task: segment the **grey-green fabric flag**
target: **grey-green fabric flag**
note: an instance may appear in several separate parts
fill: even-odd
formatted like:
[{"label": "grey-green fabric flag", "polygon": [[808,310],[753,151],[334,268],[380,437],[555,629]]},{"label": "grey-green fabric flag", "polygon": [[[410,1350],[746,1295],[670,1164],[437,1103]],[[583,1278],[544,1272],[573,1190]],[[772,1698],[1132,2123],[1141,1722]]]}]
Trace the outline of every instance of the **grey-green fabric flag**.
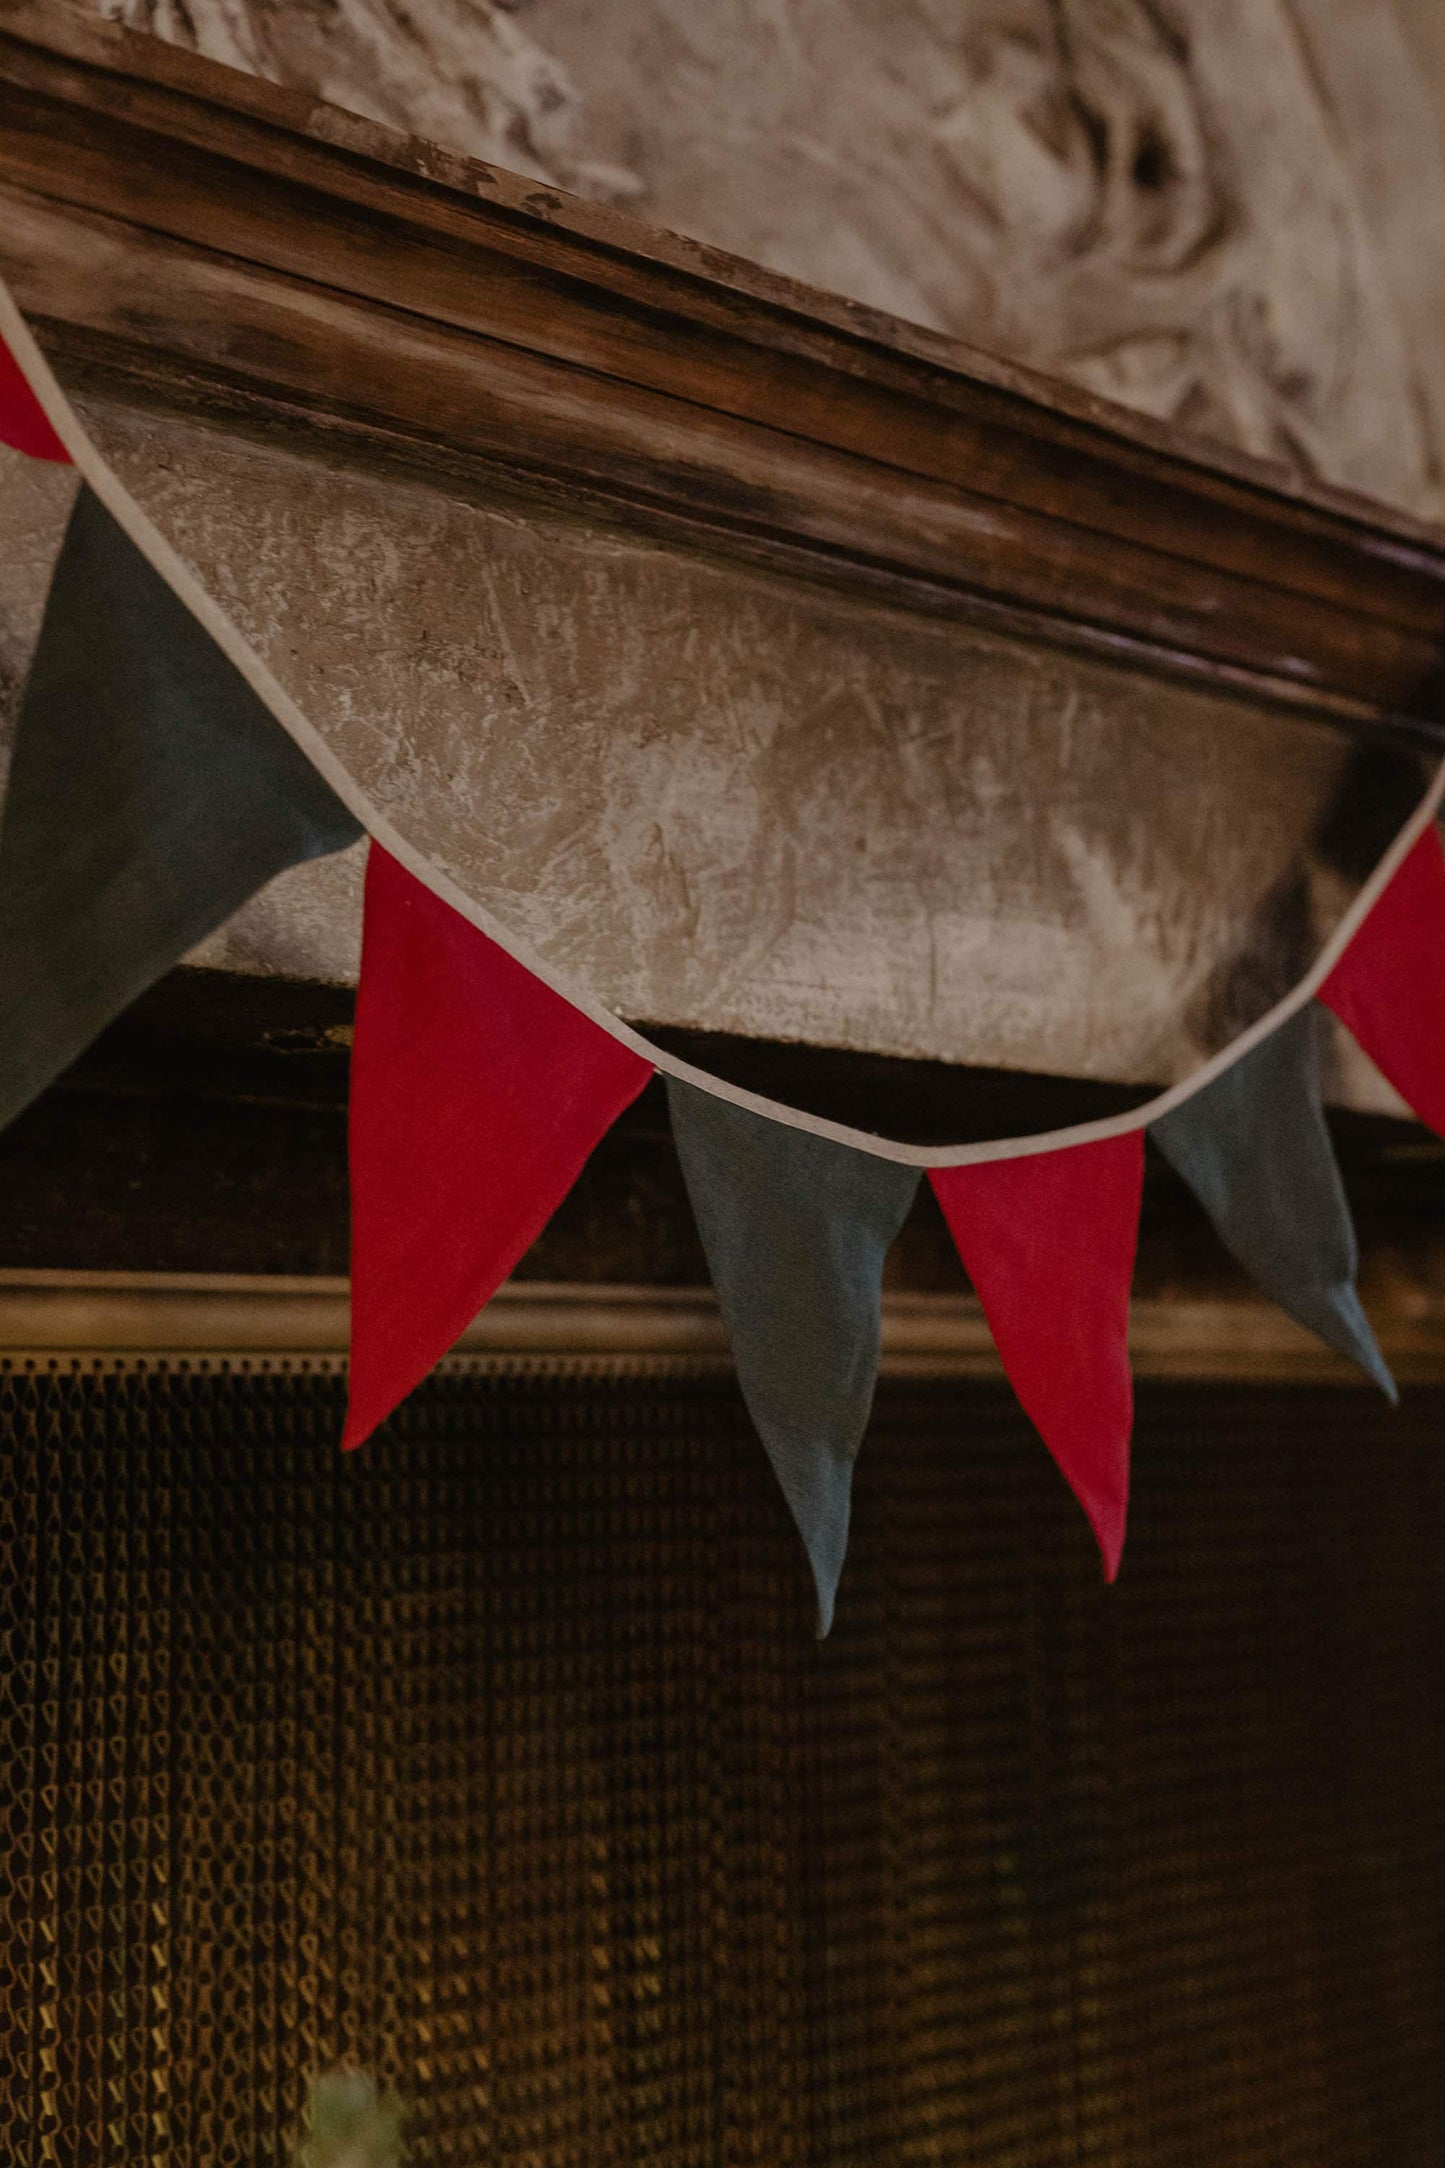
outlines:
[{"label": "grey-green fabric flag", "polygon": [[1357,1247],[1353,1224],[1323,1112],[1320,1081],[1322,1016],[1311,1003],[1191,1099],[1149,1126],[1153,1140],[1198,1196],[1228,1248],[1265,1290],[1299,1322],[1363,1369],[1393,1401],[1397,1391],[1356,1293]]},{"label": "grey-green fabric flag", "polygon": [[827,1635],[847,1543],[852,1471],[870,1413],[880,1354],[882,1269],[886,1251],[901,1227],[918,1187],[920,1173],[743,1110],[670,1077],[667,1083],[674,1137],[747,1404],[807,1548],[817,1588],[819,1635]]},{"label": "grey-green fabric flag", "polygon": [[48,1085],[127,1004],[286,866],[345,848],[363,831],[276,719],[94,495],[81,489],[57,563],[23,703],[0,824],[0,1124],[7,1122]]}]

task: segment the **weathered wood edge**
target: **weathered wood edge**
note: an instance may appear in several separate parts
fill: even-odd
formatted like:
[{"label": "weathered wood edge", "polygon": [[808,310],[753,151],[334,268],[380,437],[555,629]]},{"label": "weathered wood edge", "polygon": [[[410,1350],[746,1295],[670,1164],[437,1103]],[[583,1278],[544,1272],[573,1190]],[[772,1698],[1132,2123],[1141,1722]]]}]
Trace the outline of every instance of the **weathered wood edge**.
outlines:
[{"label": "weathered wood edge", "polygon": [[[349,1285],[343,1278],[206,1274],[0,1272],[0,1362],[12,1367],[78,1365],[275,1368],[343,1367],[349,1340]],[[444,1367],[681,1373],[729,1371],[732,1357],[712,1290],[529,1282],[506,1284],[460,1339]],[[1144,1297],[1132,1305],[1130,1358],[1139,1379],[1362,1385],[1358,1373],[1262,1297],[1243,1294],[1208,1298]],[[881,1369],[884,1379],[998,1379],[1003,1371],[977,1298],[892,1292],[883,1304]],[[1437,1296],[1381,1320],[1380,1344],[1402,1383],[1437,1384],[1445,1379],[1445,1303]]]},{"label": "weathered wood edge", "polygon": [[[697,284],[698,299],[763,303],[775,314],[774,335],[786,317],[841,333],[860,351],[871,347],[896,360],[910,358],[1020,403],[1062,430],[1072,421],[1091,433],[1106,432],[1144,456],[1155,451],[1173,465],[1194,466],[1215,484],[1228,477],[1340,517],[1379,528],[1383,508],[1360,493],[1305,479],[1289,466],[1202,439],[1089,391],[856,301],[819,290],[708,244],[386,126],[311,96],[226,67],[63,0],[0,0],[0,35],[91,64],[111,75],[181,92],[198,105],[216,106],[370,164],[388,165],[410,180],[492,211],[521,228],[539,227],[631,264],[650,263]],[[1421,542],[1432,554],[1445,545],[1445,532],[1393,509],[1384,524],[1398,543]]]},{"label": "weathered wood edge", "polygon": [[[966,377],[1053,415],[1198,465],[1215,476],[1228,475],[1373,523],[1379,506],[1355,493],[1306,482],[1290,467],[1219,446],[1208,451],[1175,429],[1098,395],[858,302],[810,287],[724,250],[386,126],[311,96],[226,67],[63,0],[0,0],[0,34],[97,67],[110,75],[180,92],[198,105],[218,107],[371,164],[389,165],[408,179],[487,207],[522,227],[543,227],[586,246],[694,280],[716,301],[721,289],[795,319],[846,334],[850,341]],[[1439,538],[1432,529],[1402,514],[1391,523],[1402,537],[1413,535],[1433,547]]]},{"label": "weathered wood edge", "polygon": [[227,393],[416,446],[685,522],[693,532],[812,558],[913,609],[928,595],[1048,639],[1065,639],[1358,725],[1381,721],[1437,735],[1445,588],[1445,537],[1326,491],[1306,491],[1247,461],[1202,462],[1199,447],[1093,400],[670,236],[402,137],[49,1],[0,0],[0,267],[52,333],[133,351],[160,381],[168,368]]}]

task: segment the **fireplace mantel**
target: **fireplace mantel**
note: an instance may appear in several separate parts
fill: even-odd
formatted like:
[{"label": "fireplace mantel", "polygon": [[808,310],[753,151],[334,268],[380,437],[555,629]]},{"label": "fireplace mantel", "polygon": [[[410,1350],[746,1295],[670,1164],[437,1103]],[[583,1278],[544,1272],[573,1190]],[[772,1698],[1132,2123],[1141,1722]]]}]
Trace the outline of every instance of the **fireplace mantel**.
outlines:
[{"label": "fireplace mantel", "polygon": [[50,0],[0,5],[0,268],[65,376],[127,383],[251,425],[329,434],[351,459],[372,456],[536,490],[621,520],[905,605],[1096,652],[1356,726],[1387,725],[1438,738],[1439,650],[1445,623],[1445,537],[1364,501],[1320,489],[863,307],[830,298],[620,214],[423,144]]},{"label": "fireplace mantel", "polygon": [[[727,256],[409,138],[53,0],[0,0],[0,267],[107,460],[324,731],[360,724],[408,837],[544,955],[555,937],[577,982],[646,1027],[1131,1089],[1172,1081],[1214,1048],[1235,985],[1272,966],[1277,896],[1303,882],[1319,939],[1338,903],[1311,851],[1332,804],[1373,805],[1400,738],[1439,744],[1445,535]],[[258,904],[205,951],[210,965],[344,985],[357,969],[358,865],[339,861]],[[58,548],[69,480],[15,471],[3,471],[9,564],[0,571],[0,729],[7,732],[44,598],[36,567]],[[1354,1105],[1381,1105],[1375,1080],[1345,1070],[1336,1087]]]}]

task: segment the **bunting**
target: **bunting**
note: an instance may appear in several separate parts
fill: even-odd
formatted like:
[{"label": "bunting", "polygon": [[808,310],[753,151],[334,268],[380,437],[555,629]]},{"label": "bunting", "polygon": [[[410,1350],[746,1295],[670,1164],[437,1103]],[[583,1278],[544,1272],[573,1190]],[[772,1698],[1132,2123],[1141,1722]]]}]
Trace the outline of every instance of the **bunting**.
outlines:
[{"label": "bunting", "polygon": [[1320,990],[1320,999],[1336,1014],[1417,1115],[1438,1134],[1445,1135],[1445,858],[1439,830],[1432,825],[1420,835]]},{"label": "bunting", "polygon": [[1320,1015],[1312,1005],[1301,1010],[1207,1087],[1150,1126],[1154,1143],[1197,1195],[1226,1246],[1267,1293],[1296,1320],[1366,1372],[1393,1401],[1397,1391],[1355,1291],[1357,1249],[1353,1223],[1324,1117],[1320,1085]]},{"label": "bunting", "polygon": [[70,464],[70,455],[46,415],[44,409],[8,346],[0,339],[0,444],[39,460],[60,464]]},{"label": "bunting", "polygon": [[852,1473],[871,1409],[880,1355],[883,1262],[914,1200],[920,1172],[767,1119],[670,1077],[667,1086],[674,1138],[737,1367],[740,1387],[806,1547],[816,1586],[818,1637],[830,1631],[850,1521]]},{"label": "bunting", "polygon": [[[749,1411],[802,1537],[815,1583],[819,1634],[830,1630],[847,1544],[853,1482],[880,1367],[884,1262],[927,1172],[1018,1398],[1085,1510],[1112,1580],[1125,1538],[1133,1399],[1126,1342],[1147,1133],[1200,1199],[1225,1245],[1284,1308],[1393,1395],[1394,1385],[1355,1291],[1356,1241],[1321,1102],[1321,1003],[1342,1020],[1424,1120],[1445,1135],[1445,855],[1433,823],[1443,772],[1320,964],[1201,1084],[1069,1134],[929,1151],[810,1117],[726,1087],[649,1043],[584,993],[568,999],[518,946],[480,930],[470,903],[404,842],[270,681],[263,666],[108,476],[103,502],[83,480],[54,571],[0,814],[0,1122],[15,1116],[136,995],[282,869],[371,837],[352,1076],[352,1363],[344,1444],[359,1445],[444,1355],[519,1261],[612,1123],[662,1069],[676,1147]],[[67,411],[49,376],[0,345],[0,442],[42,461],[70,458],[50,415]],[[63,424],[86,476],[103,472],[72,416]]]},{"label": "bunting", "polygon": [[127,1004],[288,865],[346,848],[363,834],[360,825],[92,492],[82,487],[61,549],[23,702],[0,826],[0,1120],[7,1122],[56,1077]]},{"label": "bunting", "polygon": [[653,1074],[650,1065],[596,1027],[373,843],[367,869],[362,966],[352,1062],[350,1129],[352,1208],[352,1356],[344,1445],[358,1446],[448,1351],[541,1231],[598,1141]]},{"label": "bunting", "polygon": [[1108,1581],[1117,1576],[1127,1517],[1133,1389],[1128,1353],[1128,1317],[1143,1181],[1143,1136],[1137,1131],[1093,1144],[931,1172],[930,1179],[1016,1394],[1079,1500],[1098,1541]]}]

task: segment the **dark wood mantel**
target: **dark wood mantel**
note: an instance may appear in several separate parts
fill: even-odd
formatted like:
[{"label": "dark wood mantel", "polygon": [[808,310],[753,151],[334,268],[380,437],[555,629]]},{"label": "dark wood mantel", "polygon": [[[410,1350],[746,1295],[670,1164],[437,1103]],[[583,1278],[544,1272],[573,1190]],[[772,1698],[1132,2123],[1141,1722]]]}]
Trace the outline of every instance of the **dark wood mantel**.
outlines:
[{"label": "dark wood mantel", "polygon": [[[1445,535],[1227,453],[927,333],[215,65],[49,0],[0,0],[0,269],[67,380],[104,383],[361,458],[527,492],[929,613],[956,613],[1367,728],[1445,738],[1439,695],[1445,616]],[[8,1204],[0,1271],[335,1276],[346,1262],[344,1103],[349,996],[327,988],[210,980],[187,972],[157,991],[0,1143]],[[523,1275],[694,1289],[703,1276],[656,1093],[621,1126]],[[1393,1357],[1411,1374],[1439,1374],[1440,1264],[1432,1226],[1445,1160],[1404,1124],[1345,1122],[1340,1143],[1360,1205],[1372,1299]],[[1189,1302],[1211,1348],[1261,1347],[1266,1368],[1299,1352],[1242,1334],[1241,1292],[1165,1170],[1152,1169],[1140,1282],[1163,1368],[1178,1364]],[[845,1094],[919,1065],[739,1041],[749,1083],[854,1119]],[[896,1262],[900,1297],[957,1302],[957,1266],[923,1208]],[[1111,1086],[1009,1076],[1007,1090],[1047,1094],[1053,1120],[1103,1111]],[[997,1077],[949,1070],[946,1134],[956,1135],[961,1088],[985,1105]]]},{"label": "dark wood mantel", "polygon": [[789,568],[855,583],[917,609],[963,613],[1050,641],[1083,644],[1350,722],[1440,736],[1440,648],[1445,625],[1445,538],[1364,502],[1314,488],[898,321],[792,284],[707,248],[389,131],[50,0],[0,0],[0,268],[63,371],[100,367],[227,411],[341,433],[351,444],[463,475],[477,467]]}]

